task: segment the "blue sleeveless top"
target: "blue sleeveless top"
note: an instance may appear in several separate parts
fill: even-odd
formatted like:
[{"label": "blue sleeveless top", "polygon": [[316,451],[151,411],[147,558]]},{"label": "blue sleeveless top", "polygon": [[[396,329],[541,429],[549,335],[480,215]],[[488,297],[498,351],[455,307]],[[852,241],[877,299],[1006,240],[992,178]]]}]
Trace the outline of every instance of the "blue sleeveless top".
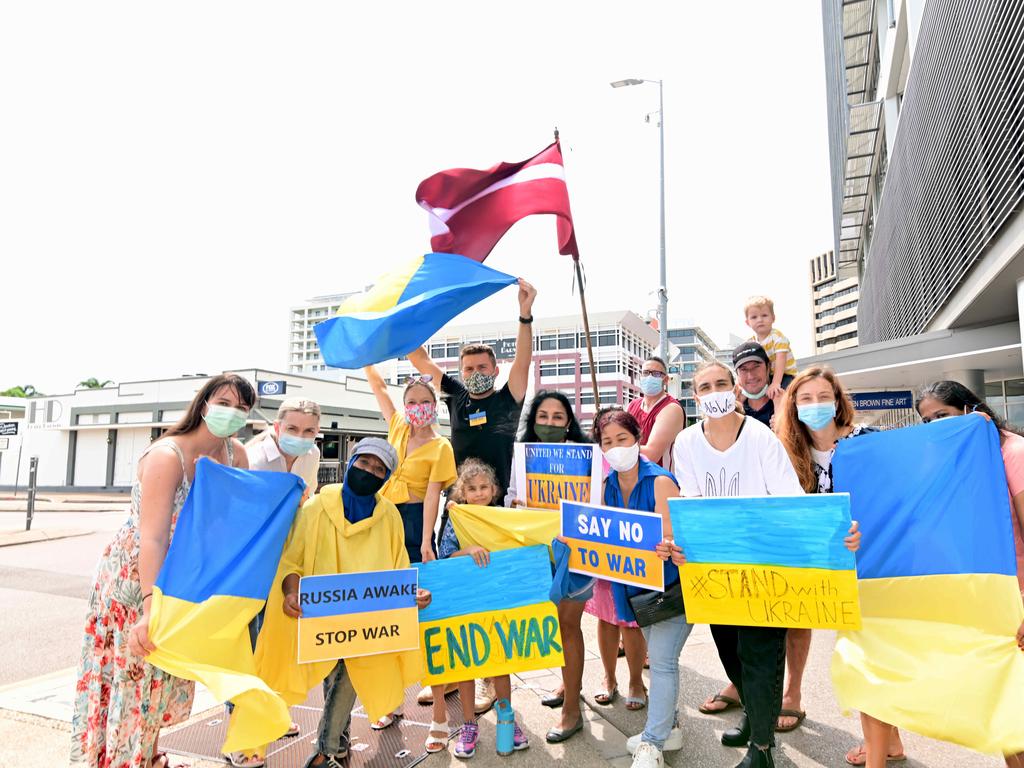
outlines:
[{"label": "blue sleeveless top", "polygon": [[[655,512],[655,479],[660,476],[667,476],[678,486],[676,479],[672,473],[641,455],[639,461],[637,482],[626,504],[623,499],[617,472],[612,470],[606,479],[603,500],[605,505],[615,507],[650,512]],[[649,591],[639,588],[612,582],[611,587],[617,614],[621,621],[635,621],[635,616],[627,598]],[[666,588],[679,580],[678,567],[670,560],[664,562],[664,583]]]}]

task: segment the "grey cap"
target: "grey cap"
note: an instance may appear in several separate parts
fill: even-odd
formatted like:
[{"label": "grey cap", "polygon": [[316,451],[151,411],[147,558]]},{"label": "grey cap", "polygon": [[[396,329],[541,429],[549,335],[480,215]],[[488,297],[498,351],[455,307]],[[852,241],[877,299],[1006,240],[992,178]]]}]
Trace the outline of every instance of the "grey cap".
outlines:
[{"label": "grey cap", "polygon": [[353,451],[352,457],[364,454],[375,456],[383,462],[389,473],[393,474],[397,467],[398,461],[397,453],[387,440],[377,437],[367,437],[358,442]]}]

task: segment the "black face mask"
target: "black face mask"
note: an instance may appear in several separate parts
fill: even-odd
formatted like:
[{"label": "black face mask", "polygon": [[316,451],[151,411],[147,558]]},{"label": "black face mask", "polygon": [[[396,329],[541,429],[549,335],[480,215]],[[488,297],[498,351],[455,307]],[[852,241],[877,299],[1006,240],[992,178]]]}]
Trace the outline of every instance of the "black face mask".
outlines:
[{"label": "black face mask", "polygon": [[381,489],[386,480],[353,465],[346,473],[345,483],[352,492],[358,496],[371,496]]}]

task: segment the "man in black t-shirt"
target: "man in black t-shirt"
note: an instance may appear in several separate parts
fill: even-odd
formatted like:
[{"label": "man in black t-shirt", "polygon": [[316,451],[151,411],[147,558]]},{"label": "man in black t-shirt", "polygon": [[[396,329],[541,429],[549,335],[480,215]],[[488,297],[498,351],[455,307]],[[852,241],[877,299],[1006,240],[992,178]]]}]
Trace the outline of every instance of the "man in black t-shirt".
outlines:
[{"label": "man in black t-shirt", "polygon": [[486,345],[468,345],[460,351],[460,370],[462,381],[448,376],[431,360],[424,349],[420,348],[409,354],[408,358],[421,374],[430,375],[438,382],[449,409],[453,446],[456,462],[459,466],[466,458],[476,458],[490,465],[495,471],[499,485],[498,505],[504,499],[509,483],[513,453],[521,413],[527,389],[532,358],[532,307],[537,291],[525,280],[519,279],[519,325],[515,355],[507,383],[497,391],[494,386],[499,370],[493,349]]},{"label": "man in black t-shirt", "polygon": [[771,428],[776,404],[766,396],[769,380],[769,356],[761,345],[753,341],[749,341],[737,346],[733,353],[733,365],[743,397],[743,406],[745,414],[754,418]]}]

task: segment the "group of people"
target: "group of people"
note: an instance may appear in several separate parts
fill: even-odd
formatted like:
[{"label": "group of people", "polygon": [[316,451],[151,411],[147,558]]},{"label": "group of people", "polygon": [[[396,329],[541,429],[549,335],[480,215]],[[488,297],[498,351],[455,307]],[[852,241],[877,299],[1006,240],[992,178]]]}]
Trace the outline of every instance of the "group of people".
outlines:
[{"label": "group of people", "polygon": [[[666,611],[651,619],[642,590],[598,579],[566,594],[557,606],[564,654],[562,686],[542,703],[561,712],[545,740],[562,743],[583,729],[581,694],[584,656],[583,613],[595,615],[605,681],[593,700],[609,706],[618,698],[617,657],[625,654],[629,676],[624,706],[648,712],[643,732],[628,740],[636,768],[659,768],[665,751],[684,748],[678,721],[679,656],[690,632],[678,579],[687,554],[673,540],[667,502],[673,497],[830,493],[833,489],[832,457],[838,442],[870,430],[855,424],[852,402],[835,373],[820,366],[799,371],[784,335],[775,328],[771,300],[755,296],[744,310],[754,336],[734,350],[732,368],[720,362],[703,362],[693,374],[693,389],[703,418],[688,427],[681,405],[669,394],[666,362],[654,356],[644,361],[638,383],[643,396],[627,405],[602,408],[585,436],[566,395],[543,389],[525,407],[532,356],[533,286],[520,280],[517,351],[505,384],[498,388],[499,365],[490,346],[470,345],[461,350],[459,377],[447,375],[420,348],[407,356],[421,375],[406,382],[400,406],[391,400],[386,383],[372,367],[365,372],[388,427],[387,439],[367,438],[355,445],[340,485],[326,486],[307,500],[296,518],[267,609],[299,617],[298,578],[307,574],[398,568],[439,558],[466,556],[486,568],[490,552],[459,542],[447,510],[452,503],[525,507],[511,474],[514,442],[596,443],[610,468],[594,503],[661,514],[667,534],[656,550],[664,563]],[[103,553],[88,613],[73,725],[72,764],[118,768],[170,765],[158,746],[159,728],[182,721],[190,712],[194,686],[146,663],[151,594],[200,456],[232,466],[300,474],[310,495],[316,488],[318,405],[307,401],[285,400],[271,429],[243,446],[235,437],[257,399],[250,383],[228,374],[209,379],[178,424],[151,445],[139,462],[129,518]],[[811,641],[811,630],[716,626],[710,627],[729,685],[710,694],[700,710],[710,715],[741,707],[740,722],[722,734],[722,744],[748,748],[739,766],[772,766],[776,733],[798,729],[804,721],[800,690]],[[925,386],[916,407],[923,421],[980,412],[998,428],[1011,498],[1019,577],[1024,596],[1024,439],[960,383],[945,381]],[[457,758],[472,758],[480,740],[476,717],[512,692],[509,676],[422,689],[417,700],[433,707],[425,751],[445,751],[452,731],[443,697],[458,689],[463,719],[454,748]],[[305,765],[337,768],[349,752],[348,727],[355,700],[352,676],[360,671],[342,659],[323,680],[325,703],[314,752]],[[897,729],[863,714],[864,743],[846,754],[847,763],[877,768],[904,755]],[[263,766],[263,748],[229,755],[235,766]],[[447,399],[451,441],[436,429],[438,398]],[[257,616],[250,628],[258,659],[268,643]],[[856,552],[862,535],[854,522],[844,543]],[[516,723],[512,748],[526,749],[529,739]],[[374,729],[391,728],[400,710],[372,722]],[[411,685],[415,673],[399,666],[389,672]],[[1006,757],[1007,766],[1024,766],[1024,755]],[[428,605],[432,596],[420,589],[417,605]],[[650,689],[644,685],[643,667],[650,666]],[[1024,625],[1016,638],[1024,651]]]}]

